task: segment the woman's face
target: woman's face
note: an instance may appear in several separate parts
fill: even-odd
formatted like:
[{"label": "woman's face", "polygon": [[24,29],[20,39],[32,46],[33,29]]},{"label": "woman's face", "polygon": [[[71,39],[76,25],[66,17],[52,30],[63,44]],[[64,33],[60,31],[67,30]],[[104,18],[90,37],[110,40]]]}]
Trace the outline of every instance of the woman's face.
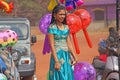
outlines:
[{"label": "woman's face", "polygon": [[59,12],[54,15],[55,18],[57,22],[61,22],[59,23],[63,22],[66,16],[66,11],[64,10],[59,10]]}]

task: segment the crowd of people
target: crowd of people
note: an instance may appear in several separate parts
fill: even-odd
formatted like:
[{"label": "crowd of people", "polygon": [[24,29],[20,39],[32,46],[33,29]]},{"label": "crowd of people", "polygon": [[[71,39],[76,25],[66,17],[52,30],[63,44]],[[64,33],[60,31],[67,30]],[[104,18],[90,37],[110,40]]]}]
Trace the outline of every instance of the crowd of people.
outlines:
[{"label": "crowd of people", "polygon": [[[104,77],[105,70],[106,68],[104,67],[107,67],[107,63],[108,63],[110,64],[108,65],[112,65],[111,68],[117,65],[113,65],[117,63],[118,63],[118,59],[117,62],[114,62],[114,59],[114,58],[119,57],[119,52],[120,44],[119,46],[120,42],[120,37],[119,32],[114,28],[116,27],[110,27],[108,31],[109,33],[108,37],[105,39],[101,39],[99,43],[98,44],[98,48],[99,56],[95,56],[93,60],[93,66],[95,67],[97,76],[97,80],[102,80],[102,77],[103,75]],[[108,57],[111,56],[116,56],[111,58],[111,59],[113,62],[111,63],[109,63],[110,59]],[[111,72],[116,70],[113,70],[115,69],[111,70]],[[103,79],[103,80],[107,80],[105,79]],[[117,80],[119,79],[114,79]],[[119,66],[118,64],[117,66]]]}]

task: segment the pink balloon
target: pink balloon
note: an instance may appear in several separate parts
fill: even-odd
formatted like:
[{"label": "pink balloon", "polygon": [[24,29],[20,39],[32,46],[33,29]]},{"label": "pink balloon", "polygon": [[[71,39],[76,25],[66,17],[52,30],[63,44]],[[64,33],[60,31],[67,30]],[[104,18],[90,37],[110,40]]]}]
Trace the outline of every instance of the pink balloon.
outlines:
[{"label": "pink balloon", "polygon": [[11,30],[6,30],[4,33],[8,35],[8,44],[9,46],[13,46],[18,40],[18,37],[16,32]]},{"label": "pink balloon", "polygon": [[75,1],[77,6],[80,6],[84,3],[83,0],[73,0]]},{"label": "pink balloon", "polygon": [[1,30],[0,33],[0,48],[3,48],[7,46],[8,44],[8,35],[5,34],[3,30]]}]

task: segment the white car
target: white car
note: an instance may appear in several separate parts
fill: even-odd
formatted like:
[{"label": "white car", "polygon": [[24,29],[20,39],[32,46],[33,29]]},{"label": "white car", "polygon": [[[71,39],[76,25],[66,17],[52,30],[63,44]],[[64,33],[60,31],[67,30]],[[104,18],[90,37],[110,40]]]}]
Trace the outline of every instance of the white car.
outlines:
[{"label": "white car", "polygon": [[[29,78],[29,80],[33,80],[33,76],[35,75],[36,67],[36,59],[33,52],[31,50],[31,45],[36,42],[36,36],[32,35],[34,36],[31,36],[31,29],[29,20],[25,18],[0,18],[0,29],[4,28],[6,29],[10,29],[16,32],[18,36],[18,40],[16,44],[12,47],[12,57],[15,62],[17,69],[20,74],[21,80],[23,79],[25,80]],[[6,27],[3,27],[4,26]]]}]

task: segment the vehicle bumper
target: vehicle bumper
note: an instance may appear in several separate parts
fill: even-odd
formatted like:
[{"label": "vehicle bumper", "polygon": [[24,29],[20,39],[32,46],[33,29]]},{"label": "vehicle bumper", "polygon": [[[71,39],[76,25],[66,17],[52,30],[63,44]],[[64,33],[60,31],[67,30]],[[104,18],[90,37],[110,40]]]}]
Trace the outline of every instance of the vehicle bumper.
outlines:
[{"label": "vehicle bumper", "polygon": [[22,64],[17,67],[18,71],[19,72],[21,77],[31,76],[34,75],[34,74],[36,70],[36,66],[34,65],[36,65],[36,61],[34,57],[34,60],[32,55],[31,62],[31,64]]},{"label": "vehicle bumper", "polygon": [[35,70],[36,69],[31,66],[33,65],[22,65],[18,67],[18,72],[20,73],[20,77],[21,75],[22,77],[34,75]]}]

